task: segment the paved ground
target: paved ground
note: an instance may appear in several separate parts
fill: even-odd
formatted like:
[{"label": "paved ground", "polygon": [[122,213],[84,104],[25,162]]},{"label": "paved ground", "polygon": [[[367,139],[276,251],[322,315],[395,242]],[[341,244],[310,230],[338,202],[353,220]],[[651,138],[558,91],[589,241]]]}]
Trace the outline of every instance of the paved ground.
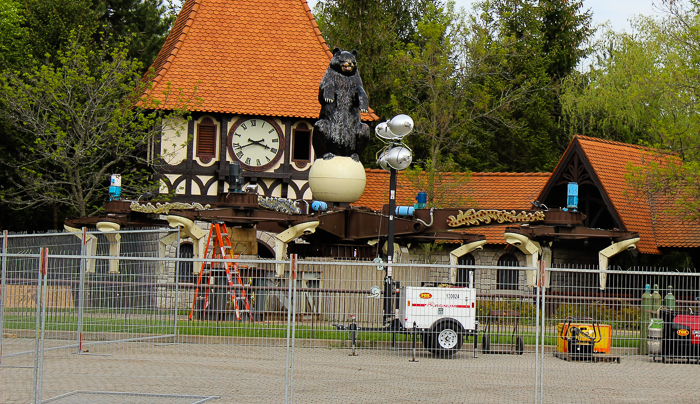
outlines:
[{"label": "paved ground", "polygon": [[[277,346],[214,344],[161,344],[140,342],[90,346],[86,354],[75,354],[75,349],[48,350],[45,355],[42,399],[56,398],[55,403],[267,403],[285,403],[286,348]],[[296,348],[293,363],[293,391],[288,392],[296,403],[535,403],[535,354],[513,355],[481,355],[477,358],[466,348],[450,360],[433,358],[420,349],[416,362],[412,361],[412,349],[364,349],[351,356],[351,350],[335,348]],[[566,362],[547,353],[544,358],[544,403],[700,403],[700,365],[652,363],[647,357],[623,356],[620,363],[592,363]],[[10,355],[34,348],[33,340],[18,338],[4,340],[5,355],[0,366],[0,403],[27,403],[32,401],[34,355]],[[47,341],[47,348],[59,345],[66,341]],[[97,394],[93,392],[110,392],[119,394]],[[206,401],[206,396],[219,398]]]}]

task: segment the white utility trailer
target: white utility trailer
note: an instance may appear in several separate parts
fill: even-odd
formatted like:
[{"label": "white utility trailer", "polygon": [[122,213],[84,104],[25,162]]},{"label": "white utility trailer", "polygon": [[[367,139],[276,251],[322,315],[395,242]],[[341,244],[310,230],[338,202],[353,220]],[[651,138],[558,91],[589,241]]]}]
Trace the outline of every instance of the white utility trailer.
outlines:
[{"label": "white utility trailer", "polygon": [[450,356],[461,349],[465,336],[473,336],[476,350],[478,327],[476,319],[476,292],[474,288],[452,286],[438,287],[417,287],[407,286],[401,288],[398,311],[400,324],[404,330],[421,334],[425,348],[435,355],[444,356]]}]

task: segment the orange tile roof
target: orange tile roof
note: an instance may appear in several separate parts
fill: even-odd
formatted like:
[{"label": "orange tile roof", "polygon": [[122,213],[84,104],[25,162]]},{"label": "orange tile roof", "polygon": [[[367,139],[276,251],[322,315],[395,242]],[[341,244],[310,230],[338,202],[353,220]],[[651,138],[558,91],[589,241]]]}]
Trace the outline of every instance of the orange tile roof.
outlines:
[{"label": "orange tile roof", "polygon": [[[161,100],[163,109],[172,109],[175,105],[175,92],[180,88],[185,98],[196,97],[201,100],[189,109],[198,111],[253,115],[313,118],[319,117],[318,87],[332,56],[305,0],[186,0],[164,45],[152,66],[155,76],[150,94]],[[376,115],[363,114],[363,119],[376,120]],[[166,98],[163,94],[164,90],[172,93]]]},{"label": "orange tile roof", "polygon": [[[593,175],[597,177],[604,193],[610,200],[625,226],[625,230],[639,232],[641,239],[637,247],[641,253],[658,254],[662,252],[658,248],[671,247],[700,247],[700,242],[695,235],[700,233],[700,223],[684,221],[667,211],[673,202],[669,197],[661,195],[650,196],[635,191],[627,184],[624,174],[628,172],[627,163],[637,167],[644,167],[655,161],[664,164],[675,164],[680,161],[677,155],[650,148],[582,136],[575,136],[564,155],[568,154],[573,147],[579,145],[594,171]],[[562,157],[560,164],[566,159]]]},{"label": "orange tile roof", "polygon": [[[469,174],[453,173],[441,173],[442,192],[450,197],[441,196],[442,200],[447,199],[447,203],[454,202],[456,207],[483,209],[532,209],[530,201],[534,201],[542,188],[550,177],[551,173],[473,173]],[[390,174],[386,171],[379,169],[366,169],[367,184],[360,199],[352,205],[357,206],[365,206],[374,210],[380,210],[384,204],[388,204],[389,198],[389,184]],[[412,206],[416,201],[415,197],[421,188],[417,179],[400,171],[397,176],[397,191],[396,202],[397,206]],[[463,232],[485,235],[490,244],[505,244],[503,233],[506,226],[476,227]]]}]

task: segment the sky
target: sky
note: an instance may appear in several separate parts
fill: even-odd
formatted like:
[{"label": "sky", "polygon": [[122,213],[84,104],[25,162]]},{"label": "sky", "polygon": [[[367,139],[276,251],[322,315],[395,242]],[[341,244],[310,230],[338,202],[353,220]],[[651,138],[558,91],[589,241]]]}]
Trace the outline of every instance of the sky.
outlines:
[{"label": "sky", "polygon": [[[584,8],[593,10],[593,24],[602,24],[609,20],[615,30],[620,31],[625,30],[629,32],[630,28],[629,19],[637,14],[652,16],[659,15],[659,6],[655,7],[652,3],[660,3],[660,0],[584,0]],[[455,0],[456,6],[470,10],[474,0]],[[317,0],[307,0],[311,9],[317,2]]]}]

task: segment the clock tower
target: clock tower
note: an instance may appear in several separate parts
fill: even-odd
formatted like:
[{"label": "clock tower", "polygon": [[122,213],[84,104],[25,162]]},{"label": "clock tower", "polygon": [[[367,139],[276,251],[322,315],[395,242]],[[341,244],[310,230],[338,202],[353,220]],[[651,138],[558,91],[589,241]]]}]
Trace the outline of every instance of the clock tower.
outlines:
[{"label": "clock tower", "polygon": [[[266,0],[263,8],[259,0],[186,0],[168,37],[152,68],[155,73],[149,95],[159,99],[162,110],[175,109],[175,100],[190,100],[191,121],[177,120],[169,122],[155,151],[165,164],[159,167],[160,193],[172,195],[171,200],[206,203],[216,202],[218,194],[228,191],[229,164],[240,162],[245,183],[256,185],[260,195],[293,199],[313,199],[308,183],[308,172],[316,157],[312,146],[313,126],[319,117],[318,87],[332,56],[317,26],[306,0]],[[363,121],[378,119],[373,113],[363,114]]]}]

